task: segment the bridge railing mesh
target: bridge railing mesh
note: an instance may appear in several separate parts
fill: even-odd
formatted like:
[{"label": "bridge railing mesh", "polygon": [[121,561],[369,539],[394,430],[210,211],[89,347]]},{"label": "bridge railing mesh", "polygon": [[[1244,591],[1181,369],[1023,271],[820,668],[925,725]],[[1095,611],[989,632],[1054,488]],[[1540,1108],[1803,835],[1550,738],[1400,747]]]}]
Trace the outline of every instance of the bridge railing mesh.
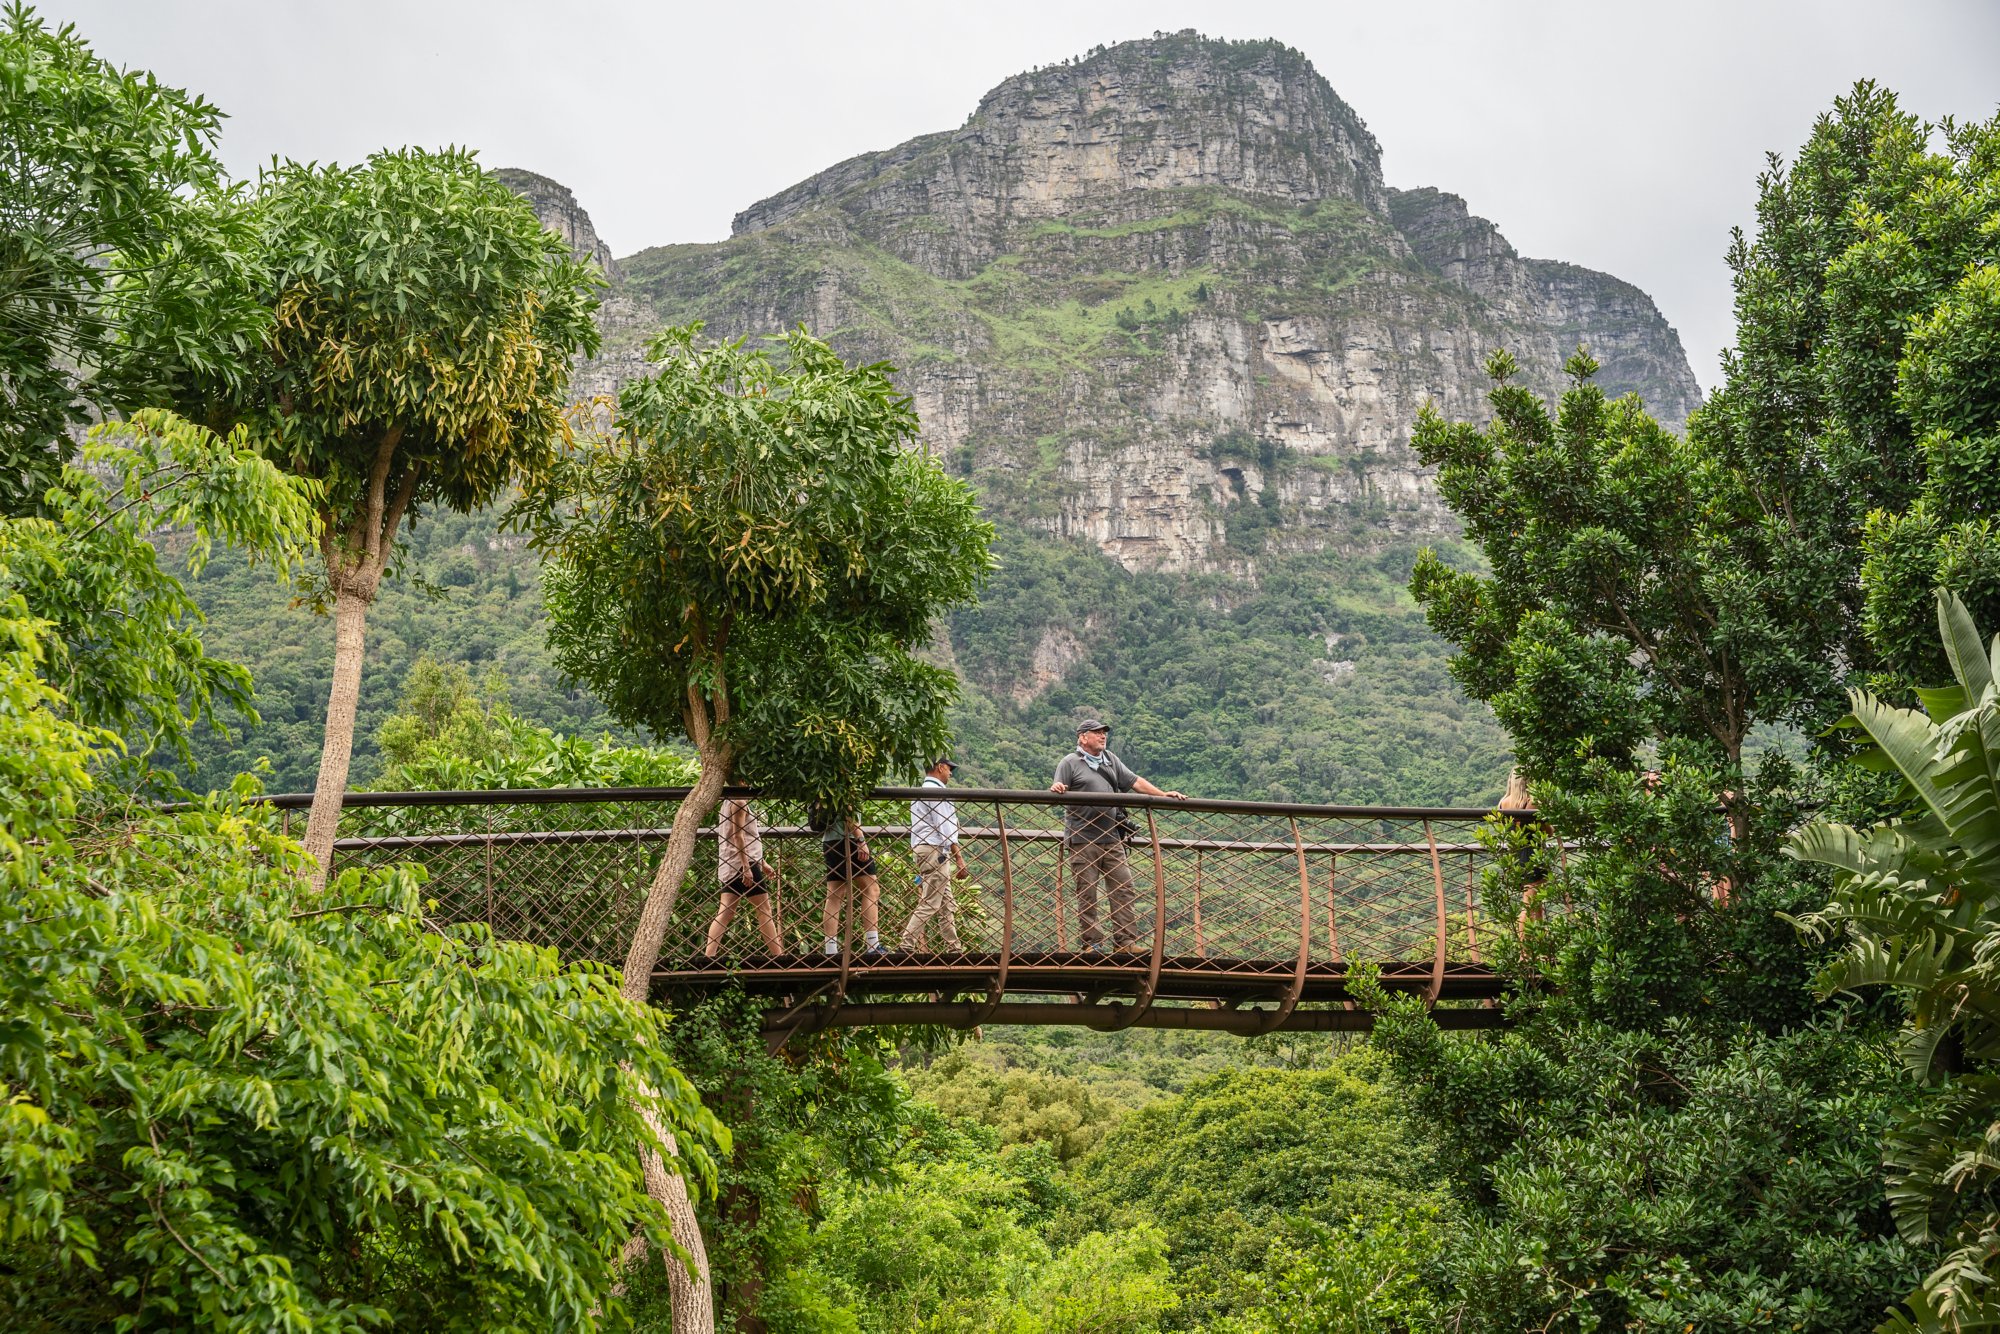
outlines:
[{"label": "bridge railing mesh", "polygon": [[[1487,810],[1331,807],[1132,799],[1115,846],[1089,845],[1065,829],[1066,814],[1102,826],[1104,808],[1027,793],[953,791],[968,875],[953,882],[959,940],[968,952],[1033,957],[1083,956],[1091,943],[1171,959],[1201,960],[1276,974],[1370,960],[1478,962],[1494,935],[1516,926],[1484,915],[1481,876],[1494,857],[1476,836]],[[439,917],[487,923],[497,935],[555,947],[567,956],[619,963],[664,851],[681,793],[628,791],[550,793],[365,794],[343,811],[335,867],[402,861],[425,866]],[[818,956],[823,949],[827,875],[821,835],[799,804],[752,797],[785,956]],[[880,889],[876,921],[884,947],[898,950],[918,898],[908,790],[883,790],[859,814]],[[716,828],[708,823],[676,902],[661,958],[666,969],[698,966],[719,891]],[[1079,895],[1078,872],[1123,862],[1132,883],[1131,918],[1122,921],[1101,874],[1090,895]],[[769,955],[746,903],[722,946],[737,961]],[[860,896],[842,896],[832,933],[853,953],[862,949]],[[1101,939],[1086,939],[1084,908],[1094,903]],[[941,952],[941,934],[931,928],[923,953]]]}]

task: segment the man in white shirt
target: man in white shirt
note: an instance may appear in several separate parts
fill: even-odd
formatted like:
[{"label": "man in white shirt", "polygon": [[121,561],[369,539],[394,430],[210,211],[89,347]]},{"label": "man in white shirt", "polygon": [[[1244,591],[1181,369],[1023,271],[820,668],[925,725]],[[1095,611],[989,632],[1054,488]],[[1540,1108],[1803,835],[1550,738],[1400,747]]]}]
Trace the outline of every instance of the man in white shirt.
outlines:
[{"label": "man in white shirt", "polygon": [[[968,870],[958,839],[959,828],[954,803],[939,797],[912,802],[910,843],[919,881],[919,900],[901,935],[901,948],[911,951],[924,950],[925,925],[935,917],[945,950],[955,954],[963,951],[955,923],[956,905],[951,880],[967,878]],[[921,786],[943,790],[957,766],[948,758],[938,758],[925,773]],[[955,861],[955,875],[946,865],[947,854]]]}]

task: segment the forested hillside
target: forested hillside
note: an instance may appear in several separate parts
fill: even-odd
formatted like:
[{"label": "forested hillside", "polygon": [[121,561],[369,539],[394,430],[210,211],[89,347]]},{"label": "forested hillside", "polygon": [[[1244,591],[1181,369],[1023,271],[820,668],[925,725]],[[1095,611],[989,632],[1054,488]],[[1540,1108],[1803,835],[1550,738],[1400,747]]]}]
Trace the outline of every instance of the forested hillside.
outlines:
[{"label": "forested hillside", "polygon": [[[1340,563],[1301,553],[1268,561],[1255,596],[1228,575],[1126,571],[1090,547],[1006,526],[997,549],[1002,562],[980,607],[951,618],[947,657],[965,680],[965,699],[954,715],[965,779],[1004,786],[1044,784],[1078,713],[1103,711],[1118,722],[1120,753],[1157,780],[1195,792],[1318,801],[1454,804],[1491,799],[1505,777],[1505,740],[1486,709],[1465,699],[1445,670],[1445,649],[1424,625],[1403,587],[1415,551],[1394,546]],[[421,653],[465,664],[477,678],[494,677],[519,716],[564,733],[638,739],[610,721],[591,695],[559,679],[544,641],[536,556],[490,513],[426,516],[412,531],[406,577],[386,584],[371,623],[356,752],[356,782],[374,784],[381,765],[374,738]],[[231,738],[199,737],[197,786],[213,785],[266,756],[274,791],[311,787],[332,654],[330,626],[227,554],[192,581],[214,650],[252,667],[262,725]]]}]

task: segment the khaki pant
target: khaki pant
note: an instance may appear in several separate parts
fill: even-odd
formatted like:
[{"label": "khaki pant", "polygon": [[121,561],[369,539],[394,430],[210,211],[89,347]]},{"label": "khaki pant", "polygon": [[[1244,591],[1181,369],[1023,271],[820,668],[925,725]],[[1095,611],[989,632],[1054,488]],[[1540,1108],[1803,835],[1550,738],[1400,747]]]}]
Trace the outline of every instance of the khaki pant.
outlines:
[{"label": "khaki pant", "polygon": [[932,918],[936,918],[941,940],[946,949],[954,952],[962,949],[955,923],[956,903],[952,885],[952,864],[946,848],[919,844],[912,849],[919,880],[919,898],[917,906],[903,929],[900,944],[904,950],[918,950],[924,948],[924,927]]},{"label": "khaki pant", "polygon": [[1134,888],[1123,842],[1075,843],[1069,850],[1082,948],[1089,949],[1103,941],[1098,918],[1097,880],[1103,878],[1110,909],[1113,948],[1122,951],[1132,947],[1137,938]]}]

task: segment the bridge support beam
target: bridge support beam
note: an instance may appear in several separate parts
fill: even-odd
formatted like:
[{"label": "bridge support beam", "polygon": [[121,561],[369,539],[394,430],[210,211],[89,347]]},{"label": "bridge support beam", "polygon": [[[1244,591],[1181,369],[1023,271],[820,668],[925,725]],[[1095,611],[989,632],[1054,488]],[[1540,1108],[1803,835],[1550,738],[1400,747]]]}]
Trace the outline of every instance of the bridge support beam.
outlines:
[{"label": "bridge support beam", "polygon": [[[1248,1036],[1274,1031],[1301,1032],[1367,1031],[1373,1025],[1372,1013],[1349,1009],[1293,1009],[1274,1027],[1270,1022],[1273,1010],[1189,1008],[1150,1006],[1122,1024],[1112,1007],[1091,1004],[1022,1002],[1004,1004],[989,1010],[984,1002],[884,1002],[815,1007],[804,1014],[790,1031],[815,1032],[830,1028],[896,1025],[929,1025],[965,1029],[985,1024],[1085,1026],[1099,1029],[1131,1027],[1212,1031]],[[1482,1007],[1476,1009],[1438,1008],[1431,1011],[1430,1018],[1444,1029],[1491,1029],[1505,1025],[1500,1010]]]}]

